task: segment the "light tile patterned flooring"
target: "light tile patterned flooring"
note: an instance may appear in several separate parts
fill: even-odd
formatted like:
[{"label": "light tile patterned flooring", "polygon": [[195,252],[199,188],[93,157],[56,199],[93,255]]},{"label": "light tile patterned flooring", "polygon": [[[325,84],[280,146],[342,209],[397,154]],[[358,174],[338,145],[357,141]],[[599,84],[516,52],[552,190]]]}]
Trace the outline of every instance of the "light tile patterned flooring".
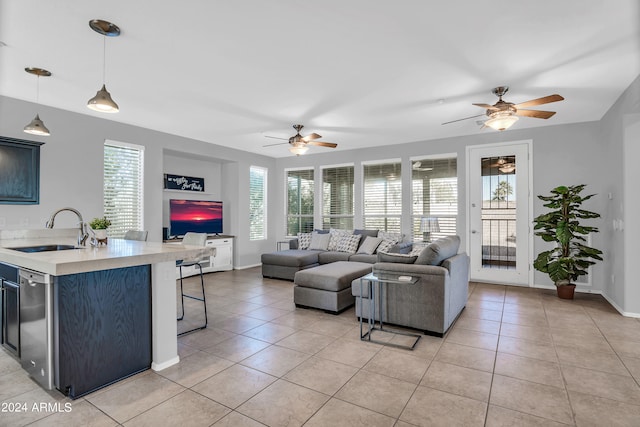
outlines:
[{"label": "light tile patterned flooring", "polygon": [[[574,301],[559,300],[552,291],[472,283],[468,305],[445,339],[422,336],[414,352],[360,341],[353,308],[338,316],[313,310],[295,309],[292,300],[292,282],[262,279],[259,268],[206,275],[210,323],[207,329],[179,338],[180,364],[159,372],[147,371],[74,401],[44,391],[24,375],[15,359],[0,350],[0,410],[11,410],[9,403],[27,403],[27,412],[0,412],[0,425],[67,426],[167,426],[301,426],[550,426],[640,426],[640,319],[623,318],[601,296],[578,294]],[[33,411],[33,403],[54,403],[47,410]],[[187,316],[198,311],[194,302],[188,301]],[[195,290],[198,279],[190,277],[188,287]],[[64,413],[67,402],[71,410]]]}]

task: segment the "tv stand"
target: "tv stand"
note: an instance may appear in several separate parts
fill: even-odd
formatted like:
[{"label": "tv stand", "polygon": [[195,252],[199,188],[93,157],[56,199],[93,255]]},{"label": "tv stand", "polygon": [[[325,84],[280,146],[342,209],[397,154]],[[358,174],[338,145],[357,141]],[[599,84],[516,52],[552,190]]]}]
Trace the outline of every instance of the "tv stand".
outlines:
[{"label": "tv stand", "polygon": [[[202,269],[203,273],[233,270],[233,252],[234,236],[228,235],[208,235],[206,243],[207,247],[216,247],[216,253],[207,260],[201,262]],[[193,265],[189,267],[182,267],[183,278],[199,274],[199,269]],[[166,243],[171,243],[175,244],[183,242],[181,238],[163,241]]]}]

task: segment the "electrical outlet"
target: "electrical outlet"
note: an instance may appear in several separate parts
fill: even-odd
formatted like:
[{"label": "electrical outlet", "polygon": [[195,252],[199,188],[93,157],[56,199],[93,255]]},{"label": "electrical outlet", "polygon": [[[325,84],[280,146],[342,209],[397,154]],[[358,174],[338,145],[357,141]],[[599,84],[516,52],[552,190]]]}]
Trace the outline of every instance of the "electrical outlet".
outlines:
[{"label": "electrical outlet", "polygon": [[615,275],[613,274],[611,274],[611,283],[614,284],[615,284]]}]

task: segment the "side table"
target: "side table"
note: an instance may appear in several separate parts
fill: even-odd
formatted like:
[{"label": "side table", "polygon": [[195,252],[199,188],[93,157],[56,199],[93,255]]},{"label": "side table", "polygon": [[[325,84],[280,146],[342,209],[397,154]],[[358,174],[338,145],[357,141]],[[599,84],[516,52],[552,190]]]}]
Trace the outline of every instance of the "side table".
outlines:
[{"label": "side table", "polygon": [[[360,339],[366,341],[413,350],[422,335],[402,331],[384,328],[383,323],[384,314],[382,300],[383,291],[382,293],[383,286],[392,286],[398,284],[414,284],[419,281],[419,277],[405,276],[392,276],[378,277],[374,273],[370,273],[360,279],[360,301],[361,305],[360,322]],[[411,345],[397,344],[372,339],[373,330],[401,335],[416,338]],[[366,284],[370,301],[370,306],[368,324],[368,330],[363,333],[363,301],[362,297],[365,284]],[[378,295],[378,304],[379,326],[376,328],[376,307],[375,300],[376,292]]]},{"label": "side table", "polygon": [[282,248],[284,245],[284,250],[289,249],[289,240],[284,240],[280,241],[277,241],[277,251],[279,251],[283,250]]}]

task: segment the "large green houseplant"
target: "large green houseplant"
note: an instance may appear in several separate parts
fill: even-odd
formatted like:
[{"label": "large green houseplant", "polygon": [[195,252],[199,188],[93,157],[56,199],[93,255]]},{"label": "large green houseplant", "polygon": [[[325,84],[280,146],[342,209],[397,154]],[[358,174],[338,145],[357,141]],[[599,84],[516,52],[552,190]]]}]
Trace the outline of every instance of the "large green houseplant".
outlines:
[{"label": "large green houseplant", "polygon": [[538,198],[547,203],[543,205],[551,210],[534,218],[534,234],[541,237],[545,242],[552,242],[556,244],[555,248],[539,253],[534,263],[535,269],[549,275],[557,287],[559,297],[572,299],[575,286],[572,282],[580,276],[586,275],[589,266],[595,264],[596,260],[602,260],[602,251],[586,245],[586,235],[599,231],[597,227],[584,225],[581,220],[599,218],[599,214],[581,208],[581,204],[595,195],[580,196],[586,185],[577,185],[573,186],[559,186],[552,190],[550,196],[538,195]]}]

